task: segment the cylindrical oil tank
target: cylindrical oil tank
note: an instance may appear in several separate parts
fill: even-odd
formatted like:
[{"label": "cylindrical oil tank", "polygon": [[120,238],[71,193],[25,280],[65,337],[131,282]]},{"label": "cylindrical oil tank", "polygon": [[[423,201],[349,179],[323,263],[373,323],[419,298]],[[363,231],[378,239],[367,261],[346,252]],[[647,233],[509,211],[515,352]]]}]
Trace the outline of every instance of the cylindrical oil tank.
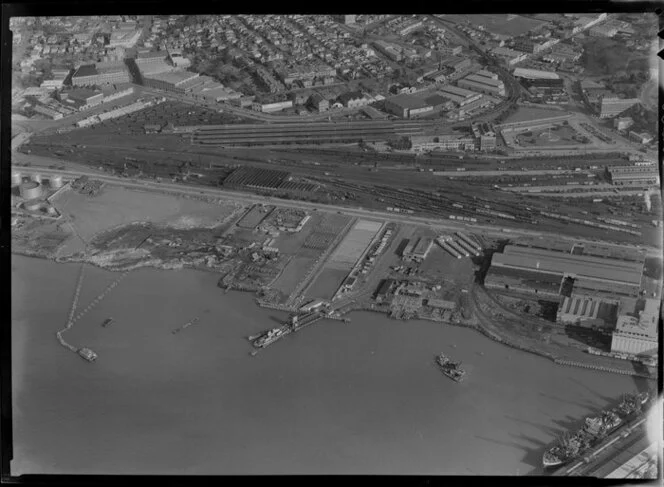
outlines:
[{"label": "cylindrical oil tank", "polygon": [[16,171],[12,171],[11,178],[11,187],[13,187],[21,185],[22,181],[22,175],[20,172]]},{"label": "cylindrical oil tank", "polygon": [[37,198],[41,195],[41,186],[38,182],[32,181],[24,183],[19,186],[19,192],[22,198],[29,200]]},{"label": "cylindrical oil tank", "polygon": [[58,175],[53,175],[55,176],[51,176],[49,180],[49,184],[52,189],[58,189],[62,187],[63,183],[62,176]]},{"label": "cylindrical oil tank", "polygon": [[33,211],[39,211],[43,203],[44,202],[38,199],[34,199],[32,200],[27,201],[24,203],[24,207],[26,210]]},{"label": "cylindrical oil tank", "polygon": [[41,183],[42,179],[42,178],[41,174],[37,173],[35,173],[30,176],[30,178],[31,180],[36,182]]}]

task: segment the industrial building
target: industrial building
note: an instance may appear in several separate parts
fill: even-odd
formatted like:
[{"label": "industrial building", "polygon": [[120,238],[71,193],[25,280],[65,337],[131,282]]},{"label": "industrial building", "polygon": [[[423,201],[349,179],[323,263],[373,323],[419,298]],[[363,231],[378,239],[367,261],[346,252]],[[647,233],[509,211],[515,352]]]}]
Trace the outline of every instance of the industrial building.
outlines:
[{"label": "industrial building", "polygon": [[[572,118],[574,114],[568,113],[564,115],[555,115],[551,117],[513,122],[500,124],[495,126],[495,130],[502,132],[518,132],[532,130],[541,130],[558,124],[562,124],[565,120]],[[560,113],[559,111],[551,113]]]},{"label": "industrial building", "polygon": [[157,89],[179,93],[186,93],[197,83],[197,79],[200,75],[196,73],[185,71],[170,71],[172,72],[159,73],[155,73],[144,77],[144,84],[149,87]]},{"label": "industrial building", "polygon": [[608,331],[612,330],[616,323],[617,313],[620,301],[600,298],[592,295],[574,293],[570,296],[565,296],[557,311],[556,322],[564,324],[570,324]]},{"label": "industrial building", "polygon": [[457,85],[462,88],[465,88],[479,93],[497,96],[505,96],[505,87],[502,81],[476,74],[472,74],[458,81]]},{"label": "industrial building", "polygon": [[110,62],[82,65],[76,70],[72,76],[72,84],[76,86],[87,86],[122,83],[127,83],[131,82],[128,70],[123,61],[117,61],[115,62]]},{"label": "industrial building", "polygon": [[267,104],[255,102],[252,105],[252,110],[260,112],[271,113],[281,111],[288,108],[292,108],[293,104],[292,100],[287,100],[279,102],[271,103],[267,103]]},{"label": "industrial building", "polygon": [[471,130],[477,142],[478,149],[482,151],[488,151],[496,149],[496,133],[490,123],[473,123],[471,126]]},{"label": "industrial building", "polygon": [[428,237],[420,237],[416,243],[410,242],[405,248],[402,254],[403,259],[416,262],[421,262],[426,259],[433,246],[434,239]]},{"label": "industrial building", "polygon": [[508,48],[502,47],[497,47],[490,51],[493,55],[509,65],[513,65],[518,63],[526,59],[527,55],[525,53],[513,50]]},{"label": "industrial building", "polygon": [[471,64],[472,64],[470,58],[458,56],[450,56],[440,60],[440,67],[444,66],[452,69],[457,72],[470,68]]},{"label": "industrial building", "polygon": [[644,354],[656,354],[658,345],[657,334],[657,322],[660,310],[660,301],[656,299],[640,299],[622,299],[618,318],[611,345],[611,351],[635,355]]},{"label": "industrial building", "polygon": [[433,111],[433,106],[429,104],[423,99],[407,94],[402,94],[386,99],[384,107],[386,111],[402,118],[410,118],[422,115]]},{"label": "industrial building", "polygon": [[324,112],[329,110],[329,101],[322,96],[318,93],[313,93],[309,99],[309,104],[320,113],[320,112]]},{"label": "industrial building", "polygon": [[606,173],[611,183],[617,186],[655,186],[659,184],[659,173],[656,164],[640,165],[617,166],[606,166]]},{"label": "industrial building", "polygon": [[62,98],[64,94],[68,100],[72,100],[81,105],[80,109],[84,109],[96,106],[102,103],[104,99],[103,92],[84,88],[79,88],[62,94]]},{"label": "industrial building", "polygon": [[601,98],[599,118],[610,118],[616,116],[632,107],[633,106],[639,103],[639,98],[634,98],[624,99],[613,97],[604,96]]},{"label": "industrial building", "polygon": [[619,131],[627,130],[628,129],[632,126],[634,122],[632,118],[630,117],[619,117],[614,119],[614,128]]},{"label": "industrial building", "polygon": [[571,253],[557,250],[507,245],[502,253],[495,253],[485,283],[488,287],[509,289],[513,288],[538,294],[558,296],[564,287],[569,289],[568,296],[573,292],[614,297],[630,297],[639,295],[644,263],[644,258],[633,261]]},{"label": "industrial building", "polygon": [[437,91],[444,97],[451,100],[461,106],[464,106],[473,102],[481,99],[482,95],[466,89],[452,86],[444,86]]},{"label": "industrial building", "polygon": [[630,140],[632,140],[641,144],[647,144],[653,141],[654,137],[654,136],[646,132],[644,132],[638,133],[630,130],[629,135]]}]

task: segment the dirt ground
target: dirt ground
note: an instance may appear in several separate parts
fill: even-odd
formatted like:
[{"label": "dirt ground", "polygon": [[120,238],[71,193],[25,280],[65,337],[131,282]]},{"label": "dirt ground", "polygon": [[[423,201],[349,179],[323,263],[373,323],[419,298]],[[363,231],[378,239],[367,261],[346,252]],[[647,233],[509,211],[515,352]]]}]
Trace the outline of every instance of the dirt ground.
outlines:
[{"label": "dirt ground", "polygon": [[331,299],[334,294],[337,290],[348,274],[348,271],[344,270],[325,268],[316,279],[308,290],[306,294],[308,298],[314,298]]},{"label": "dirt ground", "polygon": [[189,200],[161,194],[127,190],[123,188],[105,186],[100,194],[94,197],[79,194],[73,190],[66,191],[53,202],[58,211],[70,217],[78,232],[84,239],[88,240],[101,231],[136,221],[148,221],[158,223],[171,223],[179,227],[188,228],[195,226],[213,226],[229,216],[236,208],[232,203],[218,205],[194,200]]}]

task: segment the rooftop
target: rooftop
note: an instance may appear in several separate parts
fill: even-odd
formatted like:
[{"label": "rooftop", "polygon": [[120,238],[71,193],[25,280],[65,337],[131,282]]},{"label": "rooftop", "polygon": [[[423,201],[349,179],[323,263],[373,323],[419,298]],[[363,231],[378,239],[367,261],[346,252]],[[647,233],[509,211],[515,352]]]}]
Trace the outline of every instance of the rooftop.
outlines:
[{"label": "rooftop", "polygon": [[199,74],[186,71],[170,71],[172,72],[157,73],[146,76],[147,79],[149,79],[166,82],[167,83],[176,84],[184,82],[188,80],[196,78]]},{"label": "rooftop", "polygon": [[438,90],[443,93],[449,93],[467,98],[478,95],[475,92],[465,89],[453,86],[444,86]]},{"label": "rooftop", "polygon": [[94,64],[89,64],[85,65],[81,65],[76,71],[73,75],[73,78],[89,76],[96,75],[98,74],[97,70]]},{"label": "rooftop", "polygon": [[642,278],[643,263],[581,255],[568,254],[556,251],[507,245],[502,254],[495,253],[492,260],[492,265],[505,266],[560,275],[567,274],[577,275],[582,278],[626,283],[639,286]]},{"label": "rooftop", "polygon": [[429,106],[425,101],[421,99],[408,94],[402,94],[389,98],[386,100],[403,108],[414,109],[423,108]]}]

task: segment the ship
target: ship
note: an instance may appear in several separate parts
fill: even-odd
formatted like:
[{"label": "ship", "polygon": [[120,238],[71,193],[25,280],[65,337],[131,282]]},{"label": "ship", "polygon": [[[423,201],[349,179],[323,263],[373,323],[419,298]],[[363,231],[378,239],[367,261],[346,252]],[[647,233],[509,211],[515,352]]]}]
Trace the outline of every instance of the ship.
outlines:
[{"label": "ship", "polygon": [[585,423],[587,427],[591,427],[591,425],[599,423],[602,427],[606,428],[606,431],[609,432],[613,430],[619,426],[624,421],[620,417],[615,410],[610,410],[606,411],[602,411],[601,415],[594,417],[590,417],[586,418]]},{"label": "ship", "polygon": [[460,367],[461,362],[456,363],[451,361],[448,357],[441,353],[436,359],[439,369],[448,377],[457,382],[461,382],[465,378],[466,371]]},{"label": "ship", "polygon": [[110,317],[109,317],[102,323],[102,327],[105,327],[113,323],[114,321],[114,319]]},{"label": "ship", "polygon": [[543,467],[553,467],[561,465],[568,462],[577,457],[587,450],[590,447],[587,436],[579,433],[572,436],[567,433],[560,437],[558,444],[546,451],[543,456]]},{"label": "ship", "polygon": [[592,446],[596,444],[623,423],[625,417],[641,411],[642,406],[646,404],[650,398],[650,393],[644,392],[637,394],[625,394],[619,406],[615,409],[603,411],[598,416],[586,418],[584,427],[571,436],[567,433],[561,437],[556,445],[546,451],[543,456],[543,467],[554,467],[562,465],[579,457]]},{"label": "ship", "polygon": [[90,362],[94,362],[97,358],[97,354],[95,352],[88,348],[83,347],[78,350],[78,354],[85,359]]},{"label": "ship", "polygon": [[286,334],[290,331],[290,328],[284,327],[278,327],[280,328],[275,328],[268,331],[256,339],[253,343],[254,347],[261,348],[266,347]]},{"label": "ship", "polygon": [[618,413],[626,417],[641,411],[642,406],[646,404],[650,398],[650,394],[646,392],[635,394],[625,394],[622,401],[617,409]]}]

